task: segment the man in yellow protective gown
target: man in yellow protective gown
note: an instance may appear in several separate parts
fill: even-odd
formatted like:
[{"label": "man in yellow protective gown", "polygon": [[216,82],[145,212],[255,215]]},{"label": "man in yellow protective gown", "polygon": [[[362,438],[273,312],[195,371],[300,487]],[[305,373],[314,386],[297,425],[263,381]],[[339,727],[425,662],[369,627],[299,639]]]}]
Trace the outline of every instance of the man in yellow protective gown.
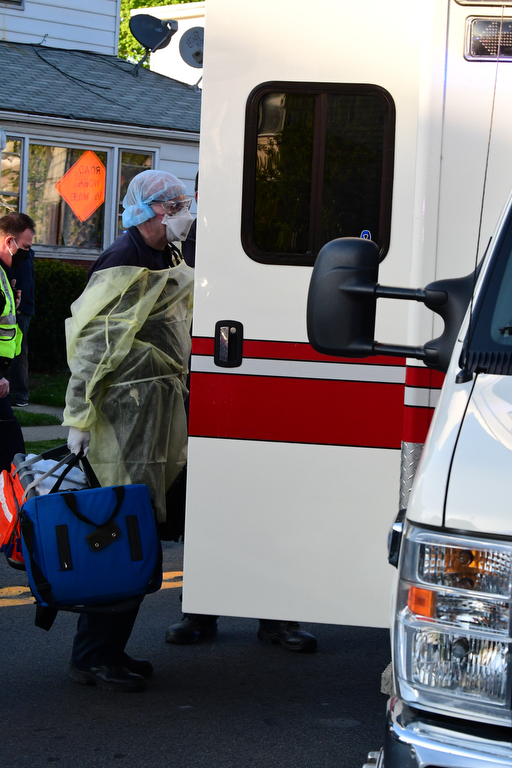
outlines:
[{"label": "man in yellow protective gown", "polygon": [[[158,520],[165,520],[165,494],[186,462],[187,424],[184,404],[187,396],[186,381],[190,342],[193,272],[185,263],[173,242],[184,240],[193,221],[189,211],[191,199],[184,195],[184,185],[174,175],[161,171],[145,171],[132,178],[124,202],[123,224],[127,229],[100,257],[90,271],[87,287],[71,308],[72,317],[66,321],[67,354],[71,375],[67,390],[63,424],[69,427],[68,447],[75,453],[85,451],[103,486],[143,483],[148,486]],[[132,659],[124,650],[138,613],[138,606],[130,611],[111,615],[89,613],[80,615],[69,672],[73,680],[109,690],[142,691],[153,669],[149,661]]]}]

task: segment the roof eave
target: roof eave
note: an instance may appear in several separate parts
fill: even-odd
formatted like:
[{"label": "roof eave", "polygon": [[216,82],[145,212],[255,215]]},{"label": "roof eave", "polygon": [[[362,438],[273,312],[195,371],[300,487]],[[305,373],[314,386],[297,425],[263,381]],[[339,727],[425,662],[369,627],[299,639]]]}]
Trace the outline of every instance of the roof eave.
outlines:
[{"label": "roof eave", "polygon": [[42,122],[46,125],[66,128],[71,123],[85,130],[98,131],[112,133],[123,133],[129,135],[142,135],[148,138],[165,139],[179,141],[186,141],[199,142],[199,131],[187,131],[172,129],[167,129],[150,126],[129,125],[125,123],[114,123],[44,115],[37,113],[26,113],[0,110],[0,120],[7,122],[20,122],[27,123]]}]

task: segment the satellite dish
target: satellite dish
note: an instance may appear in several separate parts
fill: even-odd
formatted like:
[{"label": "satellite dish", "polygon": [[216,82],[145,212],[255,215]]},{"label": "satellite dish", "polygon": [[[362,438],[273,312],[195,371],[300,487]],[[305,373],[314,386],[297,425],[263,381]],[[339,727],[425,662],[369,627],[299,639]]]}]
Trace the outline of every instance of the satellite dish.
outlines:
[{"label": "satellite dish", "polygon": [[182,36],[179,45],[180,54],[183,60],[190,66],[196,68],[203,68],[204,27],[194,27],[185,32]]},{"label": "satellite dish", "polygon": [[129,22],[129,27],[132,34],[135,38],[147,51],[152,52],[166,47],[178,28],[178,22],[174,20],[161,20],[149,14],[137,14],[132,16]]}]

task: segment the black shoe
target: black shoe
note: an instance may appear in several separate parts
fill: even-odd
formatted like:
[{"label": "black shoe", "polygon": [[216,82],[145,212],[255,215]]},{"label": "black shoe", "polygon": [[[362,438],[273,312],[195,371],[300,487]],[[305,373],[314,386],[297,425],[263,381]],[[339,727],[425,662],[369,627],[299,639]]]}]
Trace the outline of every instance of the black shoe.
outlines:
[{"label": "black shoe", "polygon": [[11,406],[20,408],[28,406],[28,401],[16,400],[11,400]]},{"label": "black shoe", "polygon": [[298,652],[314,652],[318,646],[317,640],[312,634],[300,629],[300,625],[296,622],[261,620],[257,635],[258,639],[263,642],[275,644],[280,643],[285,649]]},{"label": "black shoe", "polygon": [[132,673],[149,679],[153,674],[153,666],[149,660],[134,659],[124,652],[121,661],[122,666]]},{"label": "black shoe", "polygon": [[168,643],[181,644],[191,644],[197,641],[201,638],[207,638],[214,637],[217,633],[217,617],[191,614],[184,614],[181,622],[170,626],[167,630],[165,640]]},{"label": "black shoe", "polygon": [[69,664],[68,673],[71,679],[79,683],[86,685],[95,685],[102,690],[129,692],[138,692],[145,690],[145,680],[141,675],[133,673],[123,666],[119,665],[110,665],[92,666],[86,669],[80,669],[71,664]]}]

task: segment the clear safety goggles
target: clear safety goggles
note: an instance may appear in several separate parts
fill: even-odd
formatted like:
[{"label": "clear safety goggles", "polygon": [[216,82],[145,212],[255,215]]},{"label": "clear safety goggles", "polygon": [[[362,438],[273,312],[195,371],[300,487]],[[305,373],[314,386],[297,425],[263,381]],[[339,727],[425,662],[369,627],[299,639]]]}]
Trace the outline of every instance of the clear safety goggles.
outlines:
[{"label": "clear safety goggles", "polygon": [[184,210],[189,210],[191,206],[192,201],[192,197],[186,197],[179,200],[168,200],[160,202],[160,204],[163,208],[166,213],[171,216],[176,214]]}]

